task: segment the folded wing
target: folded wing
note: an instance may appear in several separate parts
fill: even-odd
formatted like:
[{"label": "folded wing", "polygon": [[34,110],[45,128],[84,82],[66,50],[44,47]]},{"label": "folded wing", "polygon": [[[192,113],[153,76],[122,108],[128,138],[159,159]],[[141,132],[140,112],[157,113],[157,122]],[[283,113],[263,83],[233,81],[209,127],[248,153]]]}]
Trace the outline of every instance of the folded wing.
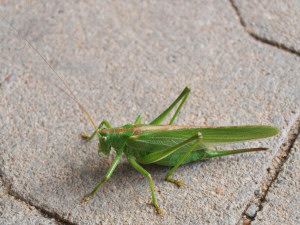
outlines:
[{"label": "folded wing", "polygon": [[[127,143],[129,148],[134,149],[141,151],[145,151],[150,152],[160,151],[184,141],[200,132],[202,135],[202,139],[198,146],[195,150],[198,150],[223,144],[240,142],[264,138],[270,137],[275,135],[279,132],[278,128],[271,126],[267,126],[257,125],[255,126],[240,126],[218,127],[209,127],[175,126],[165,126],[165,130],[163,126],[145,126],[144,130],[140,129],[141,130],[137,134],[130,137]],[[177,152],[183,152],[187,150],[192,143],[189,143],[184,146],[180,148]]]}]

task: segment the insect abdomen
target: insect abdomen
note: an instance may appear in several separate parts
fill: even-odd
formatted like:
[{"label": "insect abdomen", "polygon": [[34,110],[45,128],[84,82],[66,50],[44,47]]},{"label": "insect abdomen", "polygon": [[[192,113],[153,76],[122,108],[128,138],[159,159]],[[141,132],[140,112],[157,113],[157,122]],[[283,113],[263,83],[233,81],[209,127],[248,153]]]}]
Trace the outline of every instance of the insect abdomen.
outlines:
[{"label": "insect abdomen", "polygon": [[[155,164],[166,166],[175,166],[178,161],[185,153],[174,153],[159,161],[155,162]],[[205,150],[201,150],[197,151],[191,152],[189,156],[184,160],[182,164],[184,164],[196,161],[200,161],[204,156]]]},{"label": "insect abdomen", "polygon": [[[154,164],[166,166],[175,166],[175,165],[181,157],[182,156],[186,153],[183,152],[179,152],[181,153],[174,153],[161,160],[154,163]],[[190,162],[199,161],[202,159],[203,159],[205,152],[204,148],[203,150],[200,150],[192,152],[191,153],[185,160],[182,164],[185,164]],[[139,163],[139,159],[151,153],[151,152],[140,151],[132,149],[127,148],[125,152],[126,153],[134,156]]]}]

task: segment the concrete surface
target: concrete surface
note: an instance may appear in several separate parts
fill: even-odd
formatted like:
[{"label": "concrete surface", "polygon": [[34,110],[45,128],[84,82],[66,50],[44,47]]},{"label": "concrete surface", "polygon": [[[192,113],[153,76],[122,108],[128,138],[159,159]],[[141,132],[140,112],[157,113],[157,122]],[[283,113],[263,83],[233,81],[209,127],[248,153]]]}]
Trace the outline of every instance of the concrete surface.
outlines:
[{"label": "concrete surface", "polygon": [[247,31],[257,38],[263,41],[282,47],[287,50],[295,53],[299,55],[300,53],[300,1],[296,0],[291,0],[287,1],[283,0],[274,1],[264,0],[232,0],[232,1],[241,17],[242,21]]},{"label": "concrete surface", "polygon": [[[281,134],[269,139],[234,145],[233,147],[268,146],[270,151],[214,159],[182,166],[176,172],[175,176],[191,186],[179,188],[162,180],[170,168],[158,166],[145,166],[154,179],[158,203],[165,213],[164,217],[157,214],[152,206],[148,181],[128,164],[124,158],[110,179],[89,202],[80,205],[81,198],[90,191],[105,174],[115,154],[108,157],[97,155],[97,140],[87,143],[79,137],[82,130],[92,131],[92,127],[77,105],[64,93],[62,84],[36,53],[26,46],[26,42],[18,37],[5,21],[1,20],[0,93],[1,177],[3,184],[12,197],[17,197],[31,207],[42,210],[43,214],[59,223],[75,224],[223,224],[250,223],[257,220],[254,206],[253,217],[245,212],[257,198],[255,194],[267,175],[275,157],[286,143],[292,129],[300,115],[300,77],[300,57],[292,51],[283,50],[254,38],[245,31],[235,7],[230,1],[181,1],[163,2],[159,1],[103,2],[91,1],[7,1],[2,3],[0,13],[42,53],[64,79],[87,109],[96,122],[106,119],[116,126],[134,121],[139,113],[143,114],[145,122],[149,122],[172,102],[186,85],[191,86],[192,92],[175,124],[212,126],[254,124],[269,124],[281,128]],[[263,208],[257,213],[259,220],[267,224],[269,220],[263,213],[265,203],[258,206]],[[18,224],[26,224],[26,220],[20,220]],[[285,198],[294,198],[292,193]]]},{"label": "concrete surface", "polygon": [[252,224],[300,224],[300,217],[299,213],[300,209],[300,173],[299,175],[300,167],[300,135],[291,150],[287,161],[284,165],[281,172],[271,187],[266,197],[266,201],[263,203],[262,210],[258,213],[255,222]]},{"label": "concrete surface", "polygon": [[7,191],[5,187],[3,187],[3,184],[0,180],[0,224],[11,225],[23,223],[24,224],[58,224],[54,218],[49,218],[45,215],[41,214],[35,207],[31,206],[20,200],[15,199],[15,197],[11,196]]}]

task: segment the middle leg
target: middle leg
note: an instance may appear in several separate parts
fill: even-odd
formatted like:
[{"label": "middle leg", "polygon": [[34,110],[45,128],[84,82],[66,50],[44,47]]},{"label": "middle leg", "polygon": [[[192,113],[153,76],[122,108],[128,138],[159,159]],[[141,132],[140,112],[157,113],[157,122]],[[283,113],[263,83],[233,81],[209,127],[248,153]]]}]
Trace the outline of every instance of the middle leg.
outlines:
[{"label": "middle leg", "polygon": [[152,175],[148,172],[142,167],[134,160],[133,156],[129,155],[126,155],[129,162],[134,168],[147,177],[150,183],[150,187],[152,196],[152,202],[157,211],[158,214],[163,214],[163,212],[159,207],[156,202],[156,198],[155,198],[153,182],[151,176]]},{"label": "middle leg", "polygon": [[116,167],[120,161],[121,157],[122,157],[122,153],[118,154],[117,154],[111,166],[105,176],[95,187],[90,194],[86,195],[82,200],[81,202],[83,202],[87,201],[95,194],[99,187],[109,179],[114,171]]}]

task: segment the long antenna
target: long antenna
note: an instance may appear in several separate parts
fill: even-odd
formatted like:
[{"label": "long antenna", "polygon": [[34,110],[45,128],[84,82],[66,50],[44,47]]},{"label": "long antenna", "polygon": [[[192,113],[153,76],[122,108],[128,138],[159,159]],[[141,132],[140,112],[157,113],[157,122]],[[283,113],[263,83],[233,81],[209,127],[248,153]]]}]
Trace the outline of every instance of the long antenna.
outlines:
[{"label": "long antenna", "polygon": [[69,87],[64,80],[55,70],[51,65],[45,58],[30,42],[21,34],[19,32],[12,24],[7,21],[5,17],[0,16],[6,23],[10,25],[10,28],[14,30],[18,35],[20,37],[27,42],[28,45],[38,54],[49,67],[60,80],[69,92],[73,98],[74,101],[78,104],[81,109],[86,115],[96,130],[97,130],[97,126],[96,126],[88,112],[86,110]]}]

